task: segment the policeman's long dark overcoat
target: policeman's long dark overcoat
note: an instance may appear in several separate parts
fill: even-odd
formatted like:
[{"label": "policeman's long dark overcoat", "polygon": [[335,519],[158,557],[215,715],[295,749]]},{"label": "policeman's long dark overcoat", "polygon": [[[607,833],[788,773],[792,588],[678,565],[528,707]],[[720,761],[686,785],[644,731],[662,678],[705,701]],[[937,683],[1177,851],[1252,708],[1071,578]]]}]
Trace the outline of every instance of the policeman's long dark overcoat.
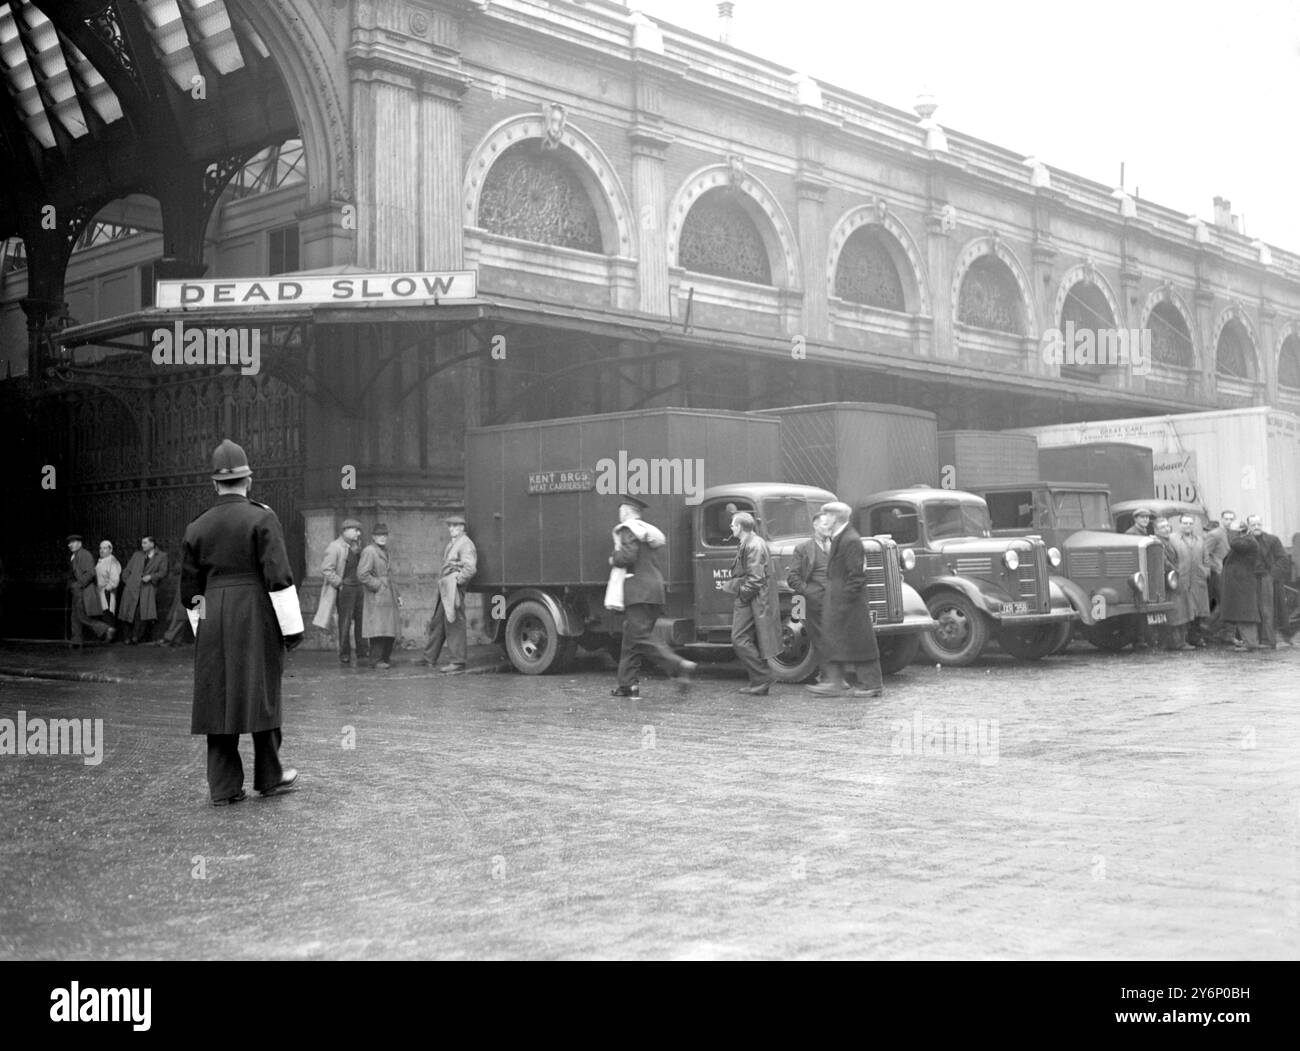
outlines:
[{"label": "policeman's long dark overcoat", "polygon": [[272,509],[238,494],[218,496],[214,505],[188,525],[184,539],[180,597],[187,608],[193,608],[194,596],[204,596],[203,611],[196,638],[192,734],[236,734],[271,730],[281,726],[281,676],[283,665],[283,638],[268,592],[281,590],[294,584],[281,525]]},{"label": "policeman's long dark overcoat", "polygon": [[878,659],[879,652],[870,618],[863,547],[858,533],[850,524],[833,539],[828,562],[826,591],[822,615],[822,655],[824,660],[832,662],[864,662]]}]

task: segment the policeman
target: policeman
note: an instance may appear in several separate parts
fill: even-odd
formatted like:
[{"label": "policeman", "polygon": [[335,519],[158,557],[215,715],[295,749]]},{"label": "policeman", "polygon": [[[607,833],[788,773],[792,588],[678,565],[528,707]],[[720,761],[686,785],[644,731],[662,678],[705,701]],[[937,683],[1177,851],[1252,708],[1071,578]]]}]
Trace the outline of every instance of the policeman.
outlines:
[{"label": "policeman", "polygon": [[295,769],[282,769],[278,754],[281,737],[281,677],[285,652],[301,643],[304,628],[281,525],[272,509],[247,497],[252,473],[244,449],[227,438],[214,450],[212,478],[217,495],[216,503],[187,526],[183,543],[181,595],[196,636],[192,734],[207,734],[207,776],[212,804],[217,807],[245,800],[243,768],[238,750],[239,734],[252,734],[255,760],[254,788],[265,796],[294,788],[299,776]]}]

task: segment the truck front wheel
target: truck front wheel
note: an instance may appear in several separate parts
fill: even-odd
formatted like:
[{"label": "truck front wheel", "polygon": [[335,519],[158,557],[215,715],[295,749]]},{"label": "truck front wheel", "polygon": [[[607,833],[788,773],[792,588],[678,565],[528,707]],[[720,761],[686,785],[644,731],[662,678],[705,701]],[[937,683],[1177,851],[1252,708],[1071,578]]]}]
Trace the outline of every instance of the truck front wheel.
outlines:
[{"label": "truck front wheel", "polygon": [[[1060,641],[1060,629],[1058,624],[1052,623],[1033,628],[1007,629],[999,633],[998,640],[1002,649],[1019,660],[1038,660],[1054,652]],[[1065,622],[1068,629],[1069,622]]]},{"label": "truck front wheel", "polygon": [[785,683],[800,683],[812,676],[818,665],[817,655],[810,644],[807,632],[801,622],[796,622],[786,618],[783,622],[783,652],[770,660],[769,665],[776,680]]},{"label": "truck front wheel", "polygon": [[508,616],[505,629],[505,645],[508,657],[515,668],[524,674],[535,675],[561,672],[571,663],[577,648],[577,639],[561,635],[551,613],[543,603],[527,599],[515,606]]},{"label": "truck front wheel", "polygon": [[877,637],[882,671],[885,675],[894,675],[912,663],[917,657],[921,648],[923,633],[918,632],[906,635],[897,635],[885,637]]},{"label": "truck front wheel", "polygon": [[1090,644],[1099,649],[1110,652],[1117,652],[1140,638],[1140,628],[1135,617],[1128,615],[1122,615],[1105,619],[1083,627],[1084,636]]},{"label": "truck front wheel", "polygon": [[923,635],[921,646],[927,658],[947,666],[960,667],[973,663],[980,655],[988,641],[989,627],[986,618],[965,596],[953,591],[939,591],[925,600],[931,616],[939,625],[936,630]]}]

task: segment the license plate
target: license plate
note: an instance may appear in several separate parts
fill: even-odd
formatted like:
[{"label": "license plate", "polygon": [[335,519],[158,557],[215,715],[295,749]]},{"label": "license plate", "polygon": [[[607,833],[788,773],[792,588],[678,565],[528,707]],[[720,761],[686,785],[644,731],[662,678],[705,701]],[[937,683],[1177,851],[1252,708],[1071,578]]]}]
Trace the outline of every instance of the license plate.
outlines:
[{"label": "license plate", "polygon": [[1024,614],[1029,612],[1029,606],[1028,602],[1002,602],[1002,612],[1005,614]]},{"label": "license plate", "polygon": [[1167,621],[1167,617],[1166,613],[1161,612],[1159,613],[1151,613],[1147,615],[1147,621],[1148,625],[1154,625],[1165,624]]}]

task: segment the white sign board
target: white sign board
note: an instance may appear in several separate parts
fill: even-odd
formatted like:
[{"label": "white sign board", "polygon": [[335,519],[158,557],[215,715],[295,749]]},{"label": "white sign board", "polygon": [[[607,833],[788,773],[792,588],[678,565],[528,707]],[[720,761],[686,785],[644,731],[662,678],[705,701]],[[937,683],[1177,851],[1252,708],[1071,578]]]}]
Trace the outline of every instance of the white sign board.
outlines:
[{"label": "white sign board", "polygon": [[156,284],[155,305],[161,308],[210,308],[216,306],[289,306],[293,305],[342,306],[378,303],[388,305],[474,299],[477,294],[477,271],[418,272],[381,274],[309,275],[257,278],[161,280]]},{"label": "white sign board", "polygon": [[1202,498],[1197,485],[1196,456],[1195,452],[1186,451],[1174,453],[1153,452],[1154,499],[1196,504],[1201,502]]}]

